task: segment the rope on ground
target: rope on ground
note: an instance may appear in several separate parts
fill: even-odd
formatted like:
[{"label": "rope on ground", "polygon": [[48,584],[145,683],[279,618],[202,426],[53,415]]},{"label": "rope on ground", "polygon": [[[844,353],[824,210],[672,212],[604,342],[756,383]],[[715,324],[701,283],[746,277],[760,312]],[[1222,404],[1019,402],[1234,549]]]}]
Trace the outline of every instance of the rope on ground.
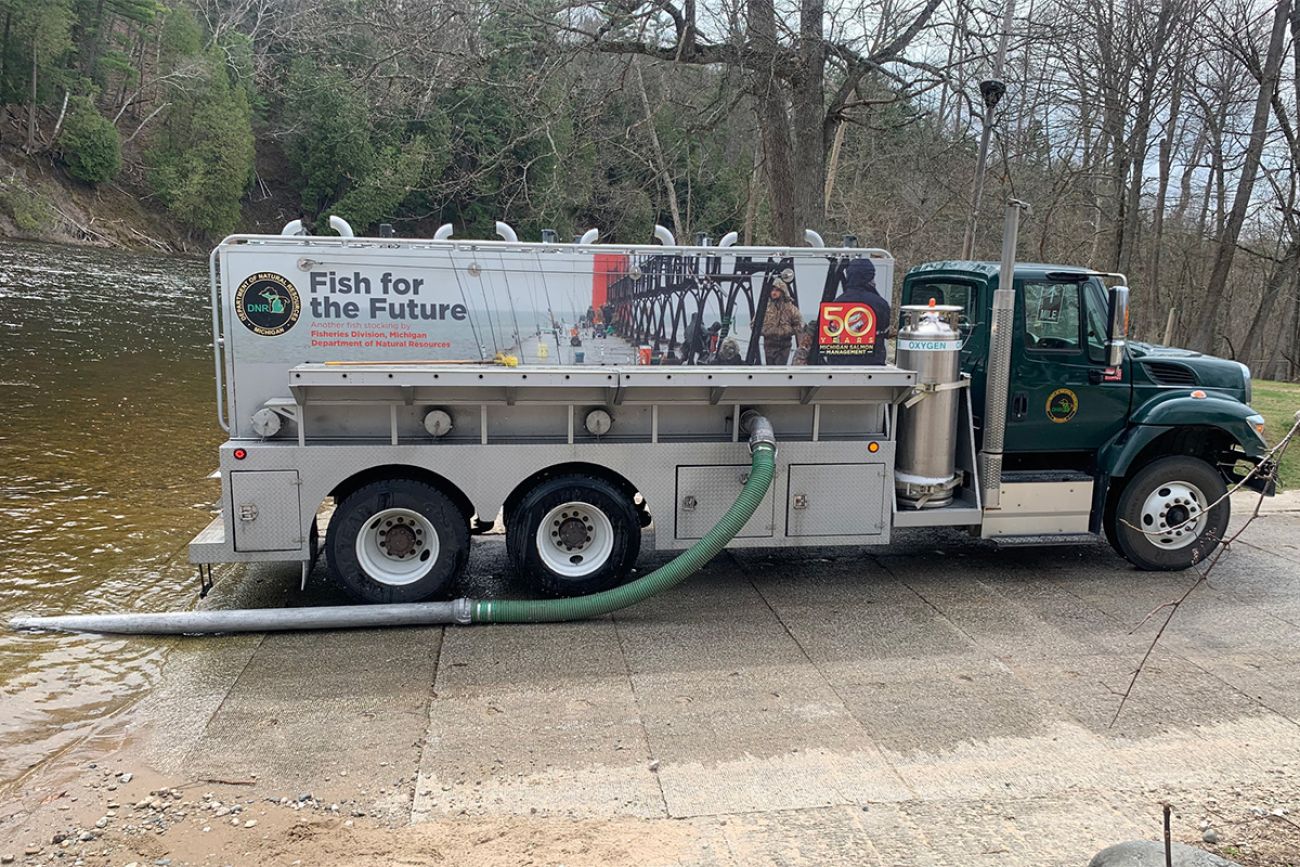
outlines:
[{"label": "rope on ground", "polygon": [[[1197,574],[1196,580],[1177,598],[1160,604],[1150,611],[1128,634],[1134,633],[1163,610],[1168,610],[1165,618],[1150,643],[1121,696],[1110,726],[1115,725],[1132,694],[1138,680],[1168,627],[1182,606],[1197,588],[1208,582],[1209,577],[1223,556],[1259,515],[1265,496],[1261,490],[1249,517],[1236,531],[1224,540],[1211,539],[1206,542],[1216,547],[1203,571],[1199,566],[1193,567]],[[1275,473],[1280,466],[1281,459],[1287,448],[1300,431],[1300,411],[1291,428],[1279,442],[1265,454],[1265,458],[1220,498],[1206,508],[1206,513],[1224,499],[1239,489],[1266,465],[1270,467],[1269,471]],[[1124,521],[1126,526],[1133,527],[1129,522]]]}]

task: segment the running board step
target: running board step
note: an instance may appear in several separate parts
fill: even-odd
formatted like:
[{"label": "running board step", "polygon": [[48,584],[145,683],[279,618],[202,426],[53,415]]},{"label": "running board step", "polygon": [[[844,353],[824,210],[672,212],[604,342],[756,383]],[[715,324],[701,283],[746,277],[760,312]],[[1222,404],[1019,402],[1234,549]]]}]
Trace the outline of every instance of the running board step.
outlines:
[{"label": "running board step", "polygon": [[1100,536],[1089,533],[1078,533],[1074,534],[1046,535],[1022,535],[998,536],[991,539],[998,547],[1014,548],[1077,545],[1088,545],[1098,543]]}]

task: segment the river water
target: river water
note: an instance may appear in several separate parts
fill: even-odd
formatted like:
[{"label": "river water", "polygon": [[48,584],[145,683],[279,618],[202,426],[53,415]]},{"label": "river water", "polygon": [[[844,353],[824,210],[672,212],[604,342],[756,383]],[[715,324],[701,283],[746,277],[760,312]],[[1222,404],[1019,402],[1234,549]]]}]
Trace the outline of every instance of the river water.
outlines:
[{"label": "river water", "polygon": [[[133,255],[94,249],[0,242],[0,622],[17,613],[59,613],[173,609],[191,604],[198,586],[186,555],[187,541],[211,519],[219,483],[204,478],[214,467],[221,433],[215,421],[206,262]],[[150,640],[12,633],[0,628],[0,788],[82,737],[90,722],[123,709],[155,679],[169,643]]]}]

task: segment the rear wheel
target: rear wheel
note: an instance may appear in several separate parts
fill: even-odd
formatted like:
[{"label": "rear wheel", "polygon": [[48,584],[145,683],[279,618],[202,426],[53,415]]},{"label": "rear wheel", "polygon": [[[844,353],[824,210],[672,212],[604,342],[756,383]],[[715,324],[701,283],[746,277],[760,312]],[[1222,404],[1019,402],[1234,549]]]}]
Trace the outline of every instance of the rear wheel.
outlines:
[{"label": "rear wheel", "polygon": [[507,550],[513,564],[543,593],[562,596],[583,595],[607,589],[621,583],[638,556],[640,544],[640,516],[633,502],[617,487],[604,479],[570,475],[543,481],[525,495],[513,511],[507,527]]},{"label": "rear wheel", "polygon": [[361,602],[376,603],[414,602],[443,597],[449,594],[468,561],[469,533],[464,515],[447,496],[433,486],[410,479],[393,479],[368,484],[344,498],[330,521],[325,544],[331,573],[349,595]]},{"label": "rear wheel", "polygon": [[1112,541],[1128,560],[1144,570],[1171,571],[1184,569],[1204,560],[1224,538],[1230,515],[1226,484],[1216,468],[1203,460],[1187,456],[1158,459],[1136,473],[1123,489],[1116,505]]}]

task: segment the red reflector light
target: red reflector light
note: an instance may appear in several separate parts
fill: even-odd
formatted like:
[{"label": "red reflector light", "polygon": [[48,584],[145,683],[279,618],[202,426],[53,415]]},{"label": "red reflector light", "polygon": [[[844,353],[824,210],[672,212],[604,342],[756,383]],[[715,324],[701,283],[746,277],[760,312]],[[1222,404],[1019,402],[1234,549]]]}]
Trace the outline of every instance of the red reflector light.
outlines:
[{"label": "red reflector light", "polygon": [[242,448],[237,448],[233,451],[233,455],[236,460],[244,460],[247,456],[247,451]]}]

